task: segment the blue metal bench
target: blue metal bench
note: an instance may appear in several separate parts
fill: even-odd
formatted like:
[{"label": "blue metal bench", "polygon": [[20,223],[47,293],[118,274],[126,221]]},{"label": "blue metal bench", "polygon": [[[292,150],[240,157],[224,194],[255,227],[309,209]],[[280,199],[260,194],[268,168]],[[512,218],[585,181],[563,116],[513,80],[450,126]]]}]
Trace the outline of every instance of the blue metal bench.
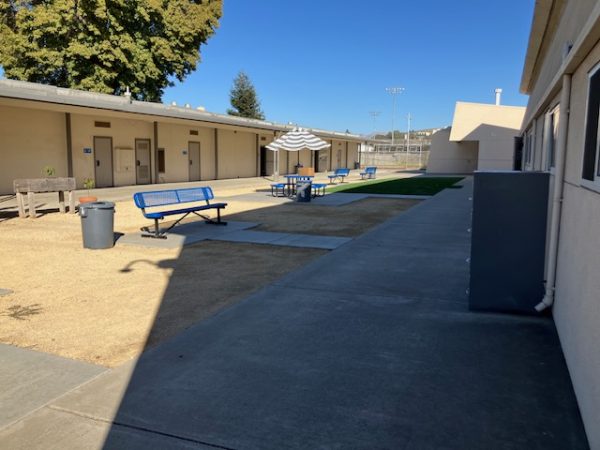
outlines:
[{"label": "blue metal bench", "polygon": [[350,169],[346,168],[340,168],[335,170],[333,174],[328,175],[328,177],[330,181],[330,183],[333,183],[337,178],[341,178],[341,181],[343,184],[344,178],[348,176],[350,172]]},{"label": "blue metal bench", "polygon": [[367,178],[371,179],[375,178],[377,167],[369,166],[370,167],[365,167],[365,170],[362,172],[360,172],[361,179],[364,179],[366,175],[367,177]]},{"label": "blue metal bench", "polygon": [[[161,238],[166,239],[166,233],[178,224],[186,217],[190,214],[194,214],[204,219],[207,223],[221,225],[225,225],[228,223],[221,221],[220,211],[226,207],[228,203],[210,203],[214,198],[213,190],[209,187],[196,187],[198,188],[175,189],[156,191],[134,193],[134,199],[135,205],[142,210],[144,217],[154,220],[154,230],[150,230],[148,226],[141,229],[147,234],[142,234],[143,237]],[[158,221],[164,219],[166,216],[183,214],[183,216],[165,230],[160,230]],[[198,213],[209,209],[217,209],[217,220],[215,221],[206,216]],[[147,211],[148,208],[160,208],[175,205],[185,205],[182,207],[160,210]]]}]

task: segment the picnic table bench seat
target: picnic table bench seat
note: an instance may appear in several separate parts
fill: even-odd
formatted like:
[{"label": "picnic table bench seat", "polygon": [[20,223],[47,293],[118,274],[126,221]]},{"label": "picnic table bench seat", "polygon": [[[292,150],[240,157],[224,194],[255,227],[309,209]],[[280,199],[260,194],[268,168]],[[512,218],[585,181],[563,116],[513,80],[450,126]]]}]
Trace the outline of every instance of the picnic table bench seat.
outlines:
[{"label": "picnic table bench seat", "polygon": [[286,195],[285,192],[286,184],[284,183],[275,183],[271,184],[271,194],[273,197],[280,196],[282,197]]},{"label": "picnic table bench seat", "polygon": [[325,190],[327,185],[324,183],[313,183],[312,186],[312,196],[315,197],[321,197],[325,195]]},{"label": "picnic table bench seat", "polygon": [[[226,225],[227,222],[222,221],[220,211],[226,207],[228,203],[210,203],[214,198],[213,190],[209,187],[199,187],[195,188],[173,189],[166,190],[134,193],[134,199],[135,205],[142,210],[144,217],[154,220],[154,229],[152,230],[148,227],[141,228],[145,233],[143,237],[161,238],[165,240],[167,232],[177,225],[186,217],[190,214],[194,214],[204,219],[208,224]],[[172,215],[183,215],[179,219],[168,228],[164,230],[160,229],[158,221]],[[199,213],[201,211],[210,210],[214,208],[217,212],[217,221],[213,220],[206,216]],[[172,206],[172,209],[164,209],[156,210],[153,208],[162,208]],[[177,205],[184,205],[184,207],[174,207]],[[147,211],[148,208],[154,209],[151,211]]]},{"label": "picnic table bench seat", "polygon": [[360,172],[361,179],[364,179],[366,175],[367,177],[367,178],[371,179],[375,178],[377,167],[371,166],[365,167],[365,170],[362,172]]},{"label": "picnic table bench seat", "polygon": [[340,169],[335,169],[334,173],[327,176],[332,184],[337,178],[341,178],[341,181],[343,184],[344,178],[348,176],[350,172],[350,169],[346,168],[338,168]]}]

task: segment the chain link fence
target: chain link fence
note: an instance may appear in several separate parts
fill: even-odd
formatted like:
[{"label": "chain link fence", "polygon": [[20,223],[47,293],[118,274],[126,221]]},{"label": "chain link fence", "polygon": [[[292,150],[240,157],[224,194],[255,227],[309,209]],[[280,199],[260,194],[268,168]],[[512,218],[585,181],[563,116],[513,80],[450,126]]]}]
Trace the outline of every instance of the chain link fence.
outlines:
[{"label": "chain link fence", "polygon": [[402,151],[388,152],[361,152],[360,157],[361,167],[370,166],[375,166],[381,168],[421,169],[426,169],[429,156],[429,150],[425,151],[419,152],[406,152]]}]

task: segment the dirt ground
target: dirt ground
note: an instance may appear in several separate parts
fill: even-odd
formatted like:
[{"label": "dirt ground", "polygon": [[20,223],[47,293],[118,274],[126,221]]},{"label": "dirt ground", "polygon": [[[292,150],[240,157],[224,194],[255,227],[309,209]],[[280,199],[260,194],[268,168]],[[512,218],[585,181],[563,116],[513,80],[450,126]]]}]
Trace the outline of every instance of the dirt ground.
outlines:
[{"label": "dirt ground", "polygon": [[[201,242],[181,250],[118,246],[110,250],[90,250],[82,248],[79,216],[70,214],[48,213],[36,219],[0,218],[0,288],[11,289],[15,293],[0,297],[0,342],[112,367],[140,354],[144,349],[174,335],[326,252],[321,250],[221,242]],[[340,207],[289,204],[273,206],[269,201],[240,202],[230,201],[225,220],[244,220],[263,223],[260,229],[352,237],[416,203],[405,200],[369,199]],[[124,233],[134,231],[149,223],[131,201],[116,203],[115,231]]]}]

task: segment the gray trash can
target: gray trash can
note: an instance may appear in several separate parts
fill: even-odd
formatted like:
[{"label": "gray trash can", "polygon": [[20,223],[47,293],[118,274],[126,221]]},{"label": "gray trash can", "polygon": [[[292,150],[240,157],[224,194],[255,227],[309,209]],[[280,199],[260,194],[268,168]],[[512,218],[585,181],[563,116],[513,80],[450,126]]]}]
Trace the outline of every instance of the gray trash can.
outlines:
[{"label": "gray trash can", "polygon": [[298,181],[296,184],[296,202],[310,202],[311,198],[312,182],[310,181]]},{"label": "gray trash can", "polygon": [[79,214],[81,218],[83,244],[84,248],[95,249],[105,249],[114,247],[114,222],[115,204],[111,202],[91,202],[79,205]]}]

